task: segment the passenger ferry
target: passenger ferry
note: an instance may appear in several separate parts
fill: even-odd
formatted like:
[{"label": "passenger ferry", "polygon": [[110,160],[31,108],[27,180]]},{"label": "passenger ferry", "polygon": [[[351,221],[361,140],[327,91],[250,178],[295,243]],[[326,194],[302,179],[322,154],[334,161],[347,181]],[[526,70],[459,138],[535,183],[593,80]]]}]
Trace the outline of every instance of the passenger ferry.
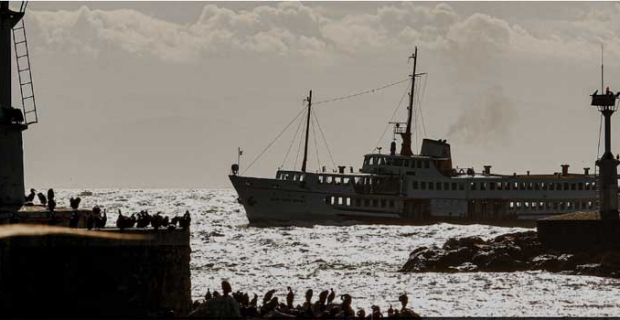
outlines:
[{"label": "passenger ferry", "polygon": [[[471,168],[455,168],[452,162],[450,144],[445,140],[424,139],[419,154],[413,154],[411,147],[412,114],[415,90],[417,55],[417,47],[414,54],[407,122],[394,123],[394,133],[402,138],[401,151],[397,153],[396,143],[392,141],[389,154],[374,153],[365,155],[362,167],[357,171],[341,166],[333,173],[306,171],[308,136],[308,125],[306,129],[304,158],[301,170],[278,170],[274,178],[240,176],[237,164],[233,165],[229,177],[238,194],[238,200],[244,207],[250,223],[270,222],[289,223],[308,221],[314,223],[326,223],[344,220],[371,220],[375,222],[417,224],[441,221],[454,221],[484,223],[533,220],[553,215],[573,212],[598,210],[597,179],[586,167],[582,173],[569,173],[569,165],[561,165],[561,171],[550,174],[496,174],[491,171],[491,166],[486,165],[480,173]],[[308,124],[312,105],[311,93],[308,99]]]}]

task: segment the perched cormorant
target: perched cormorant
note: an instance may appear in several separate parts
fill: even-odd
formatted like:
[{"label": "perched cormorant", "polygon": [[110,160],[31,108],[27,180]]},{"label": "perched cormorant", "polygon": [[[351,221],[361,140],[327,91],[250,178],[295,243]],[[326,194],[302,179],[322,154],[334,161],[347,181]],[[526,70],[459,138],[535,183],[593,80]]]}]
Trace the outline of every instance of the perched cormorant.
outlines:
[{"label": "perched cormorant", "polygon": [[36,195],[36,190],[34,189],[30,189],[30,194],[27,196],[25,196],[25,203],[32,203]]},{"label": "perched cormorant", "polygon": [[288,292],[286,298],[287,303],[287,307],[290,309],[294,308],[294,303],[293,305],[294,299],[294,294],[290,286],[288,287],[287,288]]},{"label": "perched cormorant", "polygon": [[267,304],[272,299],[273,295],[276,291],[276,289],[271,289],[273,290],[269,290],[265,295],[263,299],[263,305]]},{"label": "perched cormorant", "polygon": [[335,298],[335,293],[333,289],[334,288],[330,288],[331,292],[327,298],[328,305],[329,304],[333,304],[332,303]]},{"label": "perched cormorant", "polygon": [[188,229],[191,221],[189,210],[187,210],[185,214],[183,216],[179,221],[180,226],[184,229]]},{"label": "perched cormorant", "polygon": [[45,206],[47,205],[47,200],[46,196],[42,193],[38,193],[37,196],[42,205]]},{"label": "perched cormorant", "polygon": [[77,210],[79,207],[80,201],[81,203],[81,198],[79,197],[75,198],[75,200],[72,196],[69,201],[70,201],[70,206],[73,210]]},{"label": "perched cormorant", "polygon": [[55,212],[54,211],[56,207],[56,201],[53,199],[49,199],[48,202],[48,208],[51,212]]},{"label": "perched cormorant", "polygon": [[257,294],[254,294],[254,296],[250,302],[250,304],[249,302],[250,306],[255,307],[257,306],[257,302],[258,296]]}]

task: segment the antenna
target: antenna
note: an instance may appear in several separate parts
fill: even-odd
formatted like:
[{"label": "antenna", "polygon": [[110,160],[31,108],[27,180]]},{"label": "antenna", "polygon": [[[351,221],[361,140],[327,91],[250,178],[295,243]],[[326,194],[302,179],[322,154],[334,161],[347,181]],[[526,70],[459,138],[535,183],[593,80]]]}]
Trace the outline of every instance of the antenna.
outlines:
[{"label": "antenna", "polygon": [[601,93],[605,92],[604,91],[604,48],[602,43],[601,45]]}]

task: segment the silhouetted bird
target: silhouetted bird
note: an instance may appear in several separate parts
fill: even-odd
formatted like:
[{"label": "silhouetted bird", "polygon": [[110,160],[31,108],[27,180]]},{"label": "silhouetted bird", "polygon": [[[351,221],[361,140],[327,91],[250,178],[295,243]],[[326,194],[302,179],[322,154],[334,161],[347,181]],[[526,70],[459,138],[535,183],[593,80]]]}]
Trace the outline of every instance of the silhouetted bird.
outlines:
[{"label": "silhouetted bird", "polygon": [[136,227],[139,228],[146,228],[151,222],[151,217],[148,213],[147,211],[140,211],[138,214]]},{"label": "silhouetted bird", "polygon": [[25,203],[32,203],[36,195],[36,190],[34,189],[30,189],[30,194],[27,196],[25,196]]},{"label": "silhouetted bird", "polygon": [[331,292],[328,296],[327,299],[328,304],[332,304],[332,303],[335,298],[335,293],[333,289],[334,288],[330,288]]},{"label": "silhouetted bird", "polygon": [[56,207],[56,201],[53,199],[49,199],[48,202],[48,208],[51,212],[55,212],[54,211]]},{"label": "silhouetted bird", "polygon": [[79,207],[80,201],[81,203],[81,198],[79,197],[75,198],[75,200],[72,196],[70,199],[70,206],[73,210],[77,210]]},{"label": "silhouetted bird", "polygon": [[250,302],[250,304],[249,302],[250,306],[255,307],[257,306],[257,302],[258,296],[257,294],[254,294],[254,296]]},{"label": "silhouetted bird", "polygon": [[55,195],[53,189],[50,188],[47,192],[47,195],[48,201],[51,200],[55,200]]},{"label": "silhouetted bird", "polygon": [[150,222],[152,226],[155,230],[157,230],[162,226],[163,218],[160,214],[162,213],[160,212],[157,213],[151,217]]},{"label": "silhouetted bird", "polygon": [[42,193],[38,193],[37,196],[42,205],[45,206],[47,205],[47,200],[46,196]]},{"label": "silhouetted bird", "polygon": [[269,290],[265,295],[263,299],[263,305],[267,304],[272,299],[273,295],[276,291],[276,289],[271,289],[273,290]]},{"label": "silhouetted bird", "polygon": [[119,215],[116,222],[116,225],[121,231],[127,228],[131,228],[135,225],[136,221],[135,215],[133,215],[129,217],[122,215],[122,213],[120,209],[119,210]]},{"label": "silhouetted bird", "polygon": [[80,217],[80,216],[77,212],[73,212],[73,213],[69,221],[69,227],[72,228],[78,228]]},{"label": "silhouetted bird", "polygon": [[207,300],[207,301],[211,299],[212,299],[212,295],[209,289],[208,289],[206,294],[205,295],[205,300]]},{"label": "silhouetted bird", "polygon": [[290,286],[288,287],[287,288],[288,292],[286,298],[287,303],[287,307],[290,309],[294,308],[293,301],[294,303],[294,294]]},{"label": "silhouetted bird", "polygon": [[105,226],[107,222],[107,211],[104,209],[102,217],[98,216],[95,216],[95,228],[100,229],[105,228]]},{"label": "silhouetted bird", "polygon": [[181,227],[184,229],[188,229],[191,222],[191,219],[190,214],[188,209],[186,212],[180,220],[179,222]]},{"label": "silhouetted bird", "polygon": [[169,218],[170,217],[166,216],[162,219],[162,224],[161,222],[162,227],[168,227],[168,226],[170,222],[169,223]]}]

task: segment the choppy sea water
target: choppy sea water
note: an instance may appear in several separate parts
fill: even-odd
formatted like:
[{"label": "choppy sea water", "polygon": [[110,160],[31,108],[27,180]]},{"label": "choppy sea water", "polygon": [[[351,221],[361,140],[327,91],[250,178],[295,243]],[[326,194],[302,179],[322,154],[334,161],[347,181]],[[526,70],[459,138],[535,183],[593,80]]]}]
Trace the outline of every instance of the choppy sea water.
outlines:
[{"label": "choppy sea water", "polygon": [[[109,225],[113,225],[119,208],[125,213],[133,213],[145,209],[152,213],[159,211],[171,216],[190,210],[192,214],[191,239],[192,253],[191,257],[192,291],[194,299],[201,299],[208,288],[220,290],[220,283],[224,278],[231,282],[233,289],[258,294],[260,299],[268,289],[278,289],[276,295],[284,302],[287,285],[296,291],[296,303],[300,303],[306,289],[313,289],[317,298],[320,291],[334,288],[337,294],[352,294],[354,308],[362,307],[368,311],[371,304],[379,305],[385,312],[390,304],[398,306],[398,296],[406,291],[409,296],[409,306],[423,316],[620,316],[620,280],[583,276],[570,276],[541,272],[448,274],[442,273],[403,274],[396,271],[406,262],[410,252],[416,247],[434,244],[442,245],[449,237],[478,235],[486,239],[505,233],[527,230],[519,228],[503,228],[479,225],[463,226],[444,224],[429,226],[393,226],[371,225],[259,228],[249,227],[243,208],[236,201],[235,190],[150,190],[102,189],[93,191],[92,196],[82,196],[83,207],[102,206],[110,212]],[[59,205],[68,206],[69,197],[79,195],[82,190],[56,190]]]}]

